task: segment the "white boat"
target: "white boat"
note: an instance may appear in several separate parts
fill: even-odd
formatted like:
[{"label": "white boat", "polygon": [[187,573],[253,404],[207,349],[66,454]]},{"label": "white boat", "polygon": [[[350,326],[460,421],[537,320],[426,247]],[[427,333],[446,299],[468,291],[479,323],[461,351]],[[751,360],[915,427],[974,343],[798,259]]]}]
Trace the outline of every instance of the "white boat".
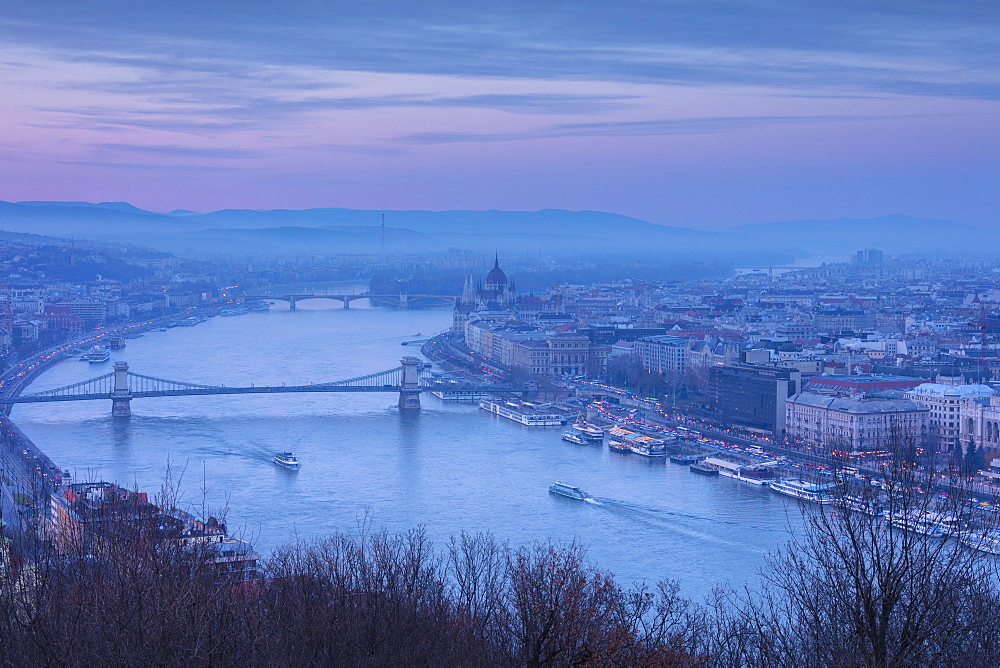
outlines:
[{"label": "white boat", "polygon": [[985,532],[979,531],[971,531],[961,536],[959,540],[963,544],[975,550],[994,555],[1000,555],[1000,529]]},{"label": "white boat", "polygon": [[667,453],[664,441],[646,436],[640,436],[632,440],[630,445],[630,449],[632,453],[647,457],[666,457]]},{"label": "white boat", "polygon": [[510,420],[529,426],[558,426],[567,423],[567,416],[555,412],[546,404],[534,404],[527,402],[509,401],[488,398],[479,401],[480,408]]},{"label": "white boat", "polygon": [[595,426],[585,422],[578,421],[572,425],[574,431],[583,437],[591,441],[602,441],[604,436],[604,431]]},{"label": "white boat", "polygon": [[932,537],[946,537],[950,535],[959,535],[961,531],[958,520],[951,516],[940,513],[925,511],[914,511],[907,514],[898,514],[889,517],[889,521],[895,526],[921,535]]},{"label": "white boat", "polygon": [[719,474],[728,477],[744,482],[760,486],[770,485],[774,479],[774,473],[772,469],[756,467],[744,467],[742,466],[735,469],[729,469],[719,468]]},{"label": "white boat", "polygon": [[579,445],[589,445],[590,441],[578,434],[572,431],[564,432],[561,435],[562,440]]},{"label": "white boat", "polygon": [[840,507],[853,511],[869,515],[873,517],[879,517],[883,515],[882,501],[877,498],[870,498],[861,496],[845,495],[835,500],[835,504]]},{"label": "white boat", "polygon": [[786,478],[770,481],[769,485],[771,489],[779,493],[802,500],[825,505],[833,502],[830,491],[837,486],[833,483],[818,483],[810,482],[800,479],[793,479]]},{"label": "white boat", "polygon": [[580,488],[559,482],[556,482],[549,487],[550,493],[578,500],[585,500],[590,497],[586,494]]},{"label": "white boat", "polygon": [[619,452],[629,452],[648,457],[666,457],[666,442],[660,439],[655,439],[620,427],[616,427],[609,432],[609,448]]},{"label": "white boat", "polygon": [[293,470],[299,469],[300,463],[296,456],[290,452],[283,452],[276,454],[272,461],[276,464],[285,468]]},{"label": "white boat", "polygon": [[94,346],[87,355],[87,361],[91,363],[100,363],[107,362],[110,358],[110,352],[105,348],[101,346]]}]

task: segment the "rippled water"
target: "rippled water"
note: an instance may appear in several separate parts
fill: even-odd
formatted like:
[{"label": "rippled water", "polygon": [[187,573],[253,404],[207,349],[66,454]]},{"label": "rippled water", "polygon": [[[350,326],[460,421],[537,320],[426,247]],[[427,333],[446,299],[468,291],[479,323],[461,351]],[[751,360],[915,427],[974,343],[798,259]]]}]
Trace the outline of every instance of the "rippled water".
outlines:
[{"label": "rippled water", "polygon": [[[611,452],[601,445],[579,446],[560,441],[560,428],[525,427],[491,415],[471,405],[447,405],[426,394],[419,414],[399,414],[392,393],[193,397],[133,400],[131,421],[112,421],[109,401],[16,406],[11,417],[57,463],[84,479],[106,479],[152,492],[159,490],[168,460],[183,476],[184,501],[193,509],[201,508],[203,481],[210,509],[228,504],[230,527],[240,527],[264,551],[299,537],[307,538],[355,528],[365,516],[373,526],[398,531],[422,524],[438,542],[459,531],[489,531],[515,545],[538,539],[579,540],[589,547],[591,558],[626,582],[678,577],[687,595],[704,594],[713,584],[755,582],[765,554],[787,539],[786,527],[799,517],[795,506],[765,489],[734,481],[691,474],[686,467]],[[418,347],[399,343],[442,331],[451,322],[448,309],[397,311],[354,302],[345,312],[338,302],[314,300],[299,304],[293,313],[280,301],[269,312],[214,318],[198,326],[148,333],[112,355],[140,374],[204,384],[300,384],[344,379],[397,366],[403,354],[418,354]],[[110,371],[110,363],[97,366],[71,359],[40,376],[29,391],[61,386]],[[547,493],[554,479],[577,485],[595,497],[595,503],[582,503]],[[298,473],[280,469],[269,461],[280,450],[293,450],[304,464]]]}]

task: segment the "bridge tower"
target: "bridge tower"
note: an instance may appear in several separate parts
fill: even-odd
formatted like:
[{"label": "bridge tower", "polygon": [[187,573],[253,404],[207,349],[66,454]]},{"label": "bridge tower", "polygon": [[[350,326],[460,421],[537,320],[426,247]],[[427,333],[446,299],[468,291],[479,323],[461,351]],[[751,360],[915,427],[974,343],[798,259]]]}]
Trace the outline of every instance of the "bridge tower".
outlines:
[{"label": "bridge tower", "polygon": [[401,359],[402,369],[402,378],[400,386],[401,387],[398,405],[399,409],[420,409],[421,405],[420,403],[419,368],[420,362],[418,358],[410,356],[405,356]]},{"label": "bridge tower", "polygon": [[131,417],[130,402],[132,395],[128,383],[128,364],[125,362],[116,362],[114,365],[114,384],[112,394],[112,417]]}]

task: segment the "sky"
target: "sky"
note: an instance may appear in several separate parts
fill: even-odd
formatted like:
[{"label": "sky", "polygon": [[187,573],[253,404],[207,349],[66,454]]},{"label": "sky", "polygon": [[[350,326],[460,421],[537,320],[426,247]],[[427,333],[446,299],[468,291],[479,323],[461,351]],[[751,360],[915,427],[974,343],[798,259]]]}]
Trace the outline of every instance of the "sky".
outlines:
[{"label": "sky", "polygon": [[547,208],[611,211],[658,223],[712,229],[753,222],[874,216],[896,213],[1000,227],[1000,1],[984,0],[790,2],[752,0],[457,2],[212,0],[132,3],[0,0],[0,200],[126,201],[149,210],[246,208],[479,209],[533,210]]}]

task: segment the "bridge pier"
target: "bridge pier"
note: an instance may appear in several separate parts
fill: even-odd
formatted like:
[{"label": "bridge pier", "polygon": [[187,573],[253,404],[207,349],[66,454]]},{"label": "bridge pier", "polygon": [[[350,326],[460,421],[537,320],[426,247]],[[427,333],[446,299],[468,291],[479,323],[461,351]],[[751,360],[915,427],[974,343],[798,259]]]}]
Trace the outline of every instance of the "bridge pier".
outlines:
[{"label": "bridge pier", "polygon": [[404,310],[409,308],[408,298],[408,294],[400,294],[399,299],[399,308]]},{"label": "bridge pier", "polygon": [[112,394],[112,417],[128,418],[131,416],[130,403],[132,396],[128,384],[128,364],[125,362],[116,362],[114,365],[114,384]]},{"label": "bridge pier", "polygon": [[295,297],[289,297],[289,310],[291,311],[295,311],[296,309],[296,301]]},{"label": "bridge pier", "polygon": [[418,358],[410,356],[405,356],[401,359],[402,369],[402,381],[400,385],[400,391],[398,405],[399,409],[416,410],[421,409],[420,398],[419,375],[419,368],[420,362]]},{"label": "bridge pier", "polygon": [[344,310],[349,310],[350,308],[351,298],[347,296],[344,296],[343,300],[343,306]]}]

